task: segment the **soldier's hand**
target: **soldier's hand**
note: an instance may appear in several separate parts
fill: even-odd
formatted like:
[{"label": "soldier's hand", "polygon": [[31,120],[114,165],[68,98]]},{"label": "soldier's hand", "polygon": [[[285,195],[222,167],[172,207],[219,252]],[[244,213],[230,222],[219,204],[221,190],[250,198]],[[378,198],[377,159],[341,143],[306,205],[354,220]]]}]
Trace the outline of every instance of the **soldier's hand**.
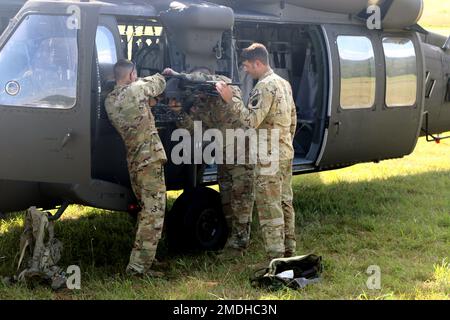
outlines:
[{"label": "soldier's hand", "polygon": [[223,81],[221,81],[216,84],[216,88],[219,93],[224,101],[229,104],[232,102],[233,94],[232,89]]},{"label": "soldier's hand", "polygon": [[162,75],[167,76],[174,76],[179,75],[179,73],[170,68],[166,68],[163,72]]},{"label": "soldier's hand", "polygon": [[179,102],[175,99],[170,99],[170,100],[168,105],[171,110],[177,113],[178,113],[182,111],[182,106],[180,102]]},{"label": "soldier's hand", "polygon": [[155,107],[157,105],[158,101],[157,99],[152,97],[152,98],[149,99],[149,106],[151,107]]},{"label": "soldier's hand", "polygon": [[194,106],[190,109],[190,112],[194,114],[198,112],[199,111],[198,107]]}]

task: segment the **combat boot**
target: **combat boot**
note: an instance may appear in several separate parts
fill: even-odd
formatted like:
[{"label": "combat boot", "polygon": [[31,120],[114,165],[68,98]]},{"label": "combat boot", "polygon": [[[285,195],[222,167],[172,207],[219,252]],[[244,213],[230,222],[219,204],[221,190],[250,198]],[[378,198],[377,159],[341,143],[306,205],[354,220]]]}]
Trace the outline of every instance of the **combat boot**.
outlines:
[{"label": "combat boot", "polygon": [[130,276],[140,278],[146,277],[155,278],[163,278],[165,277],[165,273],[149,268],[147,269],[137,268],[137,266],[133,264],[134,265],[129,265],[126,270],[126,273]]},{"label": "combat boot", "polygon": [[165,278],[166,276],[166,274],[162,272],[151,269],[143,273],[136,272],[132,270],[127,270],[126,272],[128,276],[141,279],[146,277],[153,278]]},{"label": "combat boot", "polygon": [[158,271],[152,269],[148,269],[144,274],[144,276],[152,278],[165,278],[166,276],[166,274],[164,272]]},{"label": "combat boot", "polygon": [[152,268],[155,269],[165,270],[169,268],[169,263],[161,261],[160,261],[157,259],[155,259],[152,264]]}]

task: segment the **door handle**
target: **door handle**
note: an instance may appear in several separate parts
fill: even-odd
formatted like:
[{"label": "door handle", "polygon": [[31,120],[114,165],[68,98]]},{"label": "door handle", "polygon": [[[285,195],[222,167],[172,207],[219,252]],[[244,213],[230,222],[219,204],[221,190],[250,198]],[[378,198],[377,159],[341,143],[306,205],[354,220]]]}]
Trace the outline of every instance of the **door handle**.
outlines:
[{"label": "door handle", "polygon": [[340,133],[340,129],[342,124],[342,122],[338,121],[339,122],[335,122],[334,124],[336,128],[336,135],[338,135]]},{"label": "door handle", "polygon": [[69,130],[65,135],[63,139],[62,140],[60,149],[62,150],[68,143],[71,139],[73,136],[72,130]]}]

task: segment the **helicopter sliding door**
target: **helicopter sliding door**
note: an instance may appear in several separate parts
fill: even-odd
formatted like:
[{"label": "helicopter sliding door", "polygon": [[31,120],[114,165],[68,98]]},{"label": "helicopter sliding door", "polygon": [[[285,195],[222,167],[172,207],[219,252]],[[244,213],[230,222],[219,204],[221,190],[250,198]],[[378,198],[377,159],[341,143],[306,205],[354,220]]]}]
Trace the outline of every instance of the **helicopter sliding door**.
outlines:
[{"label": "helicopter sliding door", "polygon": [[329,48],[330,77],[329,126],[317,165],[322,169],[401,157],[409,154],[414,150],[419,134],[423,109],[423,58],[419,40],[414,33],[407,32],[387,33],[380,31],[371,31],[363,27],[349,26],[325,25],[324,30]]},{"label": "helicopter sliding door", "polygon": [[60,183],[84,183],[90,180],[90,117],[92,56],[97,20],[97,10],[92,8],[78,7],[80,20],[69,20],[75,17],[68,15],[68,4],[55,4],[45,12],[32,10],[20,13],[17,17],[18,23],[7,30],[0,40],[0,180],[9,180]]}]

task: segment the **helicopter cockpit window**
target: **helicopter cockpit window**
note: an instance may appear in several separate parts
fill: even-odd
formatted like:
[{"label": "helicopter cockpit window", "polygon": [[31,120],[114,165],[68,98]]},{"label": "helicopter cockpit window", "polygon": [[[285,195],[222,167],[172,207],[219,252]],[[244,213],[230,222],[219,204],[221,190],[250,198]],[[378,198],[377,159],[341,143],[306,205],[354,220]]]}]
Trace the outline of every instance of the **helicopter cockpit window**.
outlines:
[{"label": "helicopter cockpit window", "polygon": [[411,40],[402,38],[383,38],[383,44],[386,62],[386,73],[387,77],[386,82],[386,105],[389,107],[402,107],[415,105],[417,94],[417,67],[416,54],[413,42]]},{"label": "helicopter cockpit window", "polygon": [[344,109],[356,109],[371,108],[375,105],[376,89],[376,79],[375,56],[373,46],[371,41],[368,37],[354,36],[339,36],[337,41],[340,59],[341,87],[341,107]]},{"label": "helicopter cockpit window", "polygon": [[28,15],[22,22],[0,52],[0,105],[31,107],[56,108],[65,109],[74,107],[76,100],[78,54],[77,41],[77,30],[67,29],[67,17],[63,16],[36,15]]}]

